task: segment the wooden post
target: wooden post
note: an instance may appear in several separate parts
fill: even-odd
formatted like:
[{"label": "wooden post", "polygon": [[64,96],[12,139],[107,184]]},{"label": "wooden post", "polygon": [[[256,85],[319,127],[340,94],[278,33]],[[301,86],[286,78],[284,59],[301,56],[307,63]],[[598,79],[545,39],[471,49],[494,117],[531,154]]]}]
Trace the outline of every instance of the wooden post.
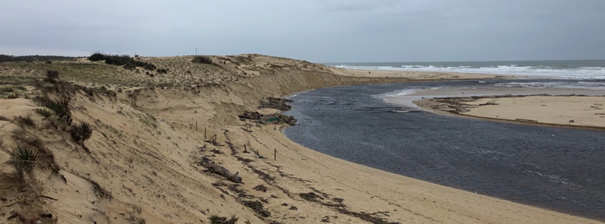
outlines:
[{"label": "wooden post", "polygon": [[244,152],[247,152],[246,144],[244,144]]},{"label": "wooden post", "polygon": [[206,140],[207,139],[206,128],[205,126],[204,131],[204,139]]},{"label": "wooden post", "polygon": [[198,128],[198,122],[196,121],[195,131],[197,132]]},{"label": "wooden post", "polygon": [[278,150],[274,149],[274,160],[276,160],[276,157],[277,151]]}]

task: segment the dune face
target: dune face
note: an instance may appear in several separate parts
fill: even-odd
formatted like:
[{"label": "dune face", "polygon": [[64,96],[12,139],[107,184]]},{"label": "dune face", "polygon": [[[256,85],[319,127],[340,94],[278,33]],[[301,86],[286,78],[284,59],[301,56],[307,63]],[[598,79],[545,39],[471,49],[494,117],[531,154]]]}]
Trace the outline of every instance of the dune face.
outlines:
[{"label": "dune face", "polygon": [[[209,62],[193,63],[194,57],[148,58],[135,59],[156,65],[155,71],[138,67],[128,68],[86,60],[46,63],[13,62],[0,64],[1,84],[7,87],[25,86],[17,90],[19,97],[0,100],[0,164],[0,219],[4,223],[145,223],[248,223],[465,223],[597,223],[590,220],[513,203],[440,186],[357,165],[318,153],[289,141],[279,131],[288,124],[258,123],[238,116],[247,111],[258,111],[262,114],[274,114],[276,109],[257,109],[261,101],[309,89],[340,85],[412,81],[413,77],[349,77],[335,74],[327,67],[302,61],[258,55],[211,56]],[[88,139],[81,126],[88,123],[93,131]],[[47,78],[47,70],[59,71],[58,78]],[[61,99],[67,101],[66,107],[56,106]]]}]

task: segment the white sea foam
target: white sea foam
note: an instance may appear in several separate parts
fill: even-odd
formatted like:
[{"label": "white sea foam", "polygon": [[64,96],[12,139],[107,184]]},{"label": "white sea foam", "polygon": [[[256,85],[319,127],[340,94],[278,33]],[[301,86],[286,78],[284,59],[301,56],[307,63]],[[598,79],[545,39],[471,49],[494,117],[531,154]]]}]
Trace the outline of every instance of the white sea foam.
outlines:
[{"label": "white sea foam", "polygon": [[422,91],[422,89],[406,89],[402,90],[399,90],[382,94],[378,95],[375,96],[381,98],[392,97],[397,97],[409,95]]},{"label": "white sea foam", "polygon": [[397,67],[391,66],[368,66],[346,65],[335,65],[334,67],[347,69],[370,70],[389,70],[412,71],[448,72],[473,73],[507,75],[515,75],[541,77],[571,79],[605,79],[605,67],[582,67],[562,69],[557,69],[546,66],[518,66],[514,64],[509,65],[503,65],[482,67],[460,66],[449,66],[417,65],[402,65]]},{"label": "white sea foam", "polygon": [[[418,96],[410,96],[419,92],[425,91],[428,89],[424,88],[422,89],[408,89],[398,90],[381,94],[374,95],[372,96],[376,98],[388,103],[395,104],[409,108],[419,108],[412,101],[422,98]],[[399,113],[406,112],[415,111],[415,109],[411,109],[413,110],[395,111]],[[435,89],[434,87],[429,89]],[[441,87],[436,87],[439,88]]]},{"label": "white sea foam", "polygon": [[515,88],[547,88],[568,89],[576,89],[599,90],[605,90],[605,82],[547,82],[511,82],[507,83],[498,83],[493,85],[494,87]]}]

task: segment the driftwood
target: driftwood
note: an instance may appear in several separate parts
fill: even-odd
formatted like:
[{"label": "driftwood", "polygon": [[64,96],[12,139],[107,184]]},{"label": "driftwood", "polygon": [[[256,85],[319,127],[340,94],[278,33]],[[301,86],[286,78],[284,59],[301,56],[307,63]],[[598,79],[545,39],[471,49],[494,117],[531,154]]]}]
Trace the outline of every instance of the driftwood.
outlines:
[{"label": "driftwood", "polygon": [[217,136],[215,133],[214,135],[209,138],[209,139],[203,141],[213,144],[215,146],[222,146],[221,144],[217,142]]},{"label": "driftwood", "polygon": [[539,123],[535,120],[527,119],[516,118],[518,119],[515,119],[515,121],[529,123]]},{"label": "driftwood", "polygon": [[216,164],[212,161],[206,157],[205,157],[200,161],[199,160],[198,165],[205,167],[207,170],[211,172],[219,175],[222,176],[235,183],[242,183],[242,178],[240,177],[238,171],[234,174],[224,167],[217,164]]},{"label": "driftwood", "polygon": [[493,100],[490,101],[488,101],[488,102],[483,104],[479,104],[479,106],[492,105],[500,105]]}]

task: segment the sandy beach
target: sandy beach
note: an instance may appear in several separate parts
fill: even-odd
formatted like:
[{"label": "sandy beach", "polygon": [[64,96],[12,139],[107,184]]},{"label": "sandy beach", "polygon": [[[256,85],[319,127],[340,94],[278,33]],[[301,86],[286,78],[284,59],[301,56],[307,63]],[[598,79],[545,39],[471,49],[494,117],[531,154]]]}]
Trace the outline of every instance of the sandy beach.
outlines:
[{"label": "sandy beach", "polygon": [[[210,223],[212,217],[236,218],[242,223],[409,223],[598,223],[602,222],[534,207],[446,187],[363,166],[322,154],[292,142],[280,132],[287,124],[265,124],[237,117],[246,111],[272,114],[276,109],[259,109],[260,102],[272,97],[282,97],[296,92],[324,87],[372,83],[410,82],[415,80],[470,79],[496,77],[472,74],[372,71],[370,76],[361,75],[367,71],[335,69],[302,61],[258,55],[239,55],[235,56],[211,56],[211,64],[191,63],[192,57],[148,58],[139,59],[169,70],[166,74],[141,69],[129,70],[83,59],[77,62],[31,63],[2,63],[0,67],[4,87],[23,85],[29,87],[19,94],[30,98],[0,99],[0,131],[1,148],[0,164],[0,218],[9,223],[23,223],[37,221],[45,223]],[[576,111],[553,113],[542,122],[558,122],[567,124],[573,119],[577,125],[595,124],[594,119],[602,119],[599,102],[604,98],[556,97],[538,97],[482,99],[468,103],[471,115],[532,119],[528,114],[567,108],[580,108]],[[60,78],[84,85],[69,93],[51,92],[54,97],[68,96],[74,125],[88,122],[94,130],[91,137],[81,145],[73,141],[67,128],[55,127],[54,116],[46,118],[33,110],[41,107],[30,100],[41,93],[28,80],[42,80],[48,70],[59,70]],[[15,167],[8,162],[15,145],[33,143],[42,151],[51,153],[44,164],[49,166],[34,166],[31,176],[25,176],[23,183],[14,181]],[[16,116],[26,116],[32,119],[34,125],[24,125]],[[520,106],[531,113],[515,114]],[[493,101],[494,106],[472,106]]]},{"label": "sandy beach", "polygon": [[466,116],[494,119],[506,121],[533,124],[537,124],[591,128],[605,128],[605,114],[602,106],[605,101],[605,97],[601,96],[578,96],[574,95],[568,96],[537,95],[523,96],[510,96],[486,96],[470,98],[464,97],[431,99],[416,101],[416,105],[435,111],[446,112]]}]

